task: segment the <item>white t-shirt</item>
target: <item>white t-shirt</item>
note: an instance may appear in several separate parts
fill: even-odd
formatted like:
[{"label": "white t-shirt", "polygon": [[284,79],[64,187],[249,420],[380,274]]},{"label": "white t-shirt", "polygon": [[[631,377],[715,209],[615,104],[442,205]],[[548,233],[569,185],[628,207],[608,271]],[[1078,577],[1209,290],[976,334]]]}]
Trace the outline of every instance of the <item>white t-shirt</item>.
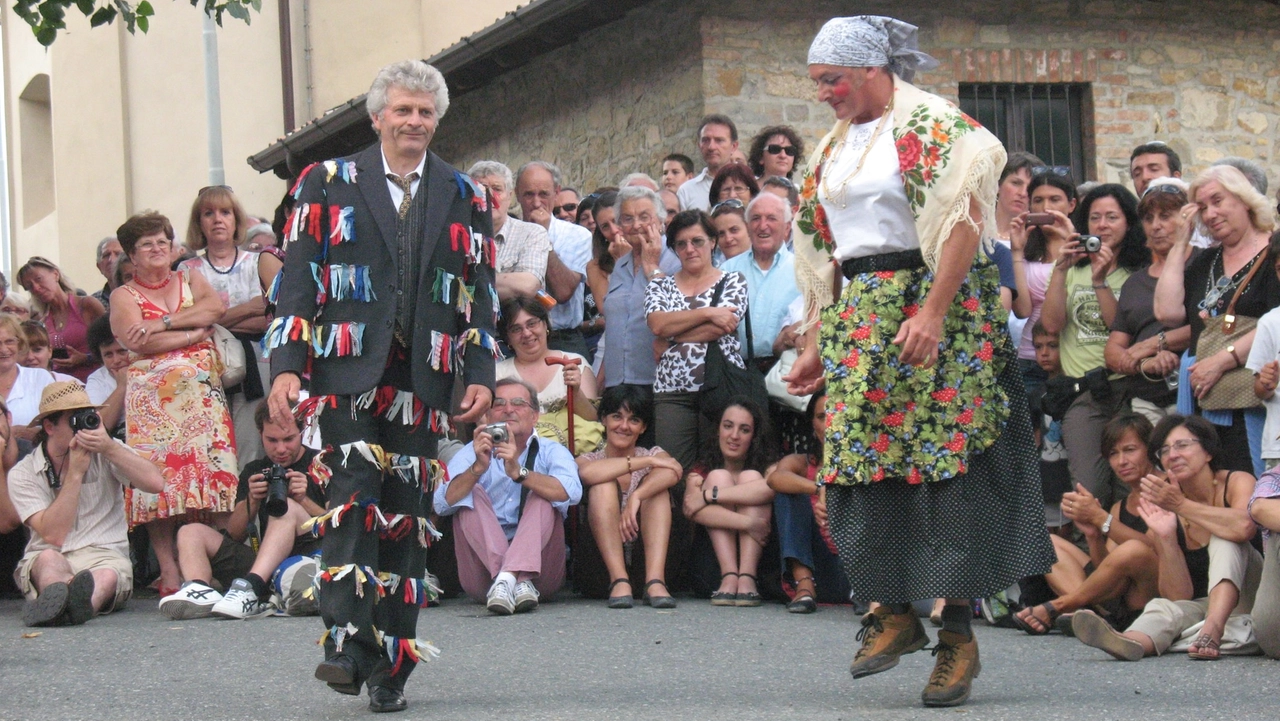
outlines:
[{"label": "white t-shirt", "polygon": [[709,213],[711,205],[709,196],[714,177],[706,167],[699,174],[681,184],[677,191],[677,196],[682,210],[698,209]]},{"label": "white t-shirt", "polygon": [[13,425],[29,425],[31,421],[39,412],[39,405],[42,391],[45,386],[59,379],[53,373],[47,370],[18,366],[18,375],[5,401],[10,411]]},{"label": "white t-shirt", "polygon": [[[1259,319],[1252,347],[1245,365],[1252,373],[1257,374],[1269,361],[1280,360],[1280,307],[1269,311]],[[1280,459],[1280,440],[1276,440],[1280,432],[1280,393],[1276,393],[1271,399],[1264,401],[1266,415],[1261,442],[1261,458],[1266,459]]]},{"label": "white t-shirt", "polygon": [[88,378],[85,385],[86,391],[92,403],[99,405],[104,404],[106,400],[115,390],[117,386],[116,379],[107,368],[103,366],[94,371]]},{"label": "white t-shirt", "polygon": [[[904,188],[890,122],[884,123],[874,141],[872,136],[880,122],[878,118],[872,122],[850,126],[842,146],[835,150],[826,162],[818,193],[826,213],[836,245],[834,256],[838,261],[859,257],[912,250],[920,248],[914,217]],[[861,169],[854,174],[868,144],[874,142]]]}]

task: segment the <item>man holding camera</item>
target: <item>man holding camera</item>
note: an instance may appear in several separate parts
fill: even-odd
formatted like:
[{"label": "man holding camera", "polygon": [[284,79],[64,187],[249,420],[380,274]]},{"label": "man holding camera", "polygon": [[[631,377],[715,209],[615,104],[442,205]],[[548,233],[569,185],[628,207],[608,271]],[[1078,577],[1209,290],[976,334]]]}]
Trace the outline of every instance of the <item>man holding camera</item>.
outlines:
[{"label": "man holding camera", "polygon": [[43,389],[38,414],[31,423],[38,428],[35,448],[8,473],[9,494],[19,516],[32,533],[13,577],[28,600],[22,616],[26,626],[80,625],[97,614],[121,609],[132,594],[132,579],[122,487],[126,484],[151,493],[163,492],[164,480],[158,468],[146,458],[108,436],[84,388],[77,381],[53,382]]},{"label": "man holding camera", "polygon": [[[321,542],[299,528],[313,517],[325,514],[326,492],[309,474],[317,452],[302,445],[301,430],[294,418],[280,424],[270,417],[269,406],[260,404],[254,417],[267,457],[247,463],[242,469],[234,508],[222,531],[202,523],[187,523],[177,533],[179,564],[185,583],[177,592],[160,600],[159,610],[174,621],[213,616],[243,619],[271,612],[269,580],[288,556],[311,556],[318,552]],[[256,517],[262,540],[256,553],[244,542]],[[209,585],[214,578],[227,590],[225,597]]]},{"label": "man holding camera", "polygon": [[436,489],[433,507],[440,516],[456,515],[453,525],[459,580],[467,594],[477,600],[485,598],[489,612],[503,616],[535,609],[542,594],[554,594],[563,584],[565,573],[565,545],[563,519],[569,507],[581,500],[582,488],[573,457],[565,446],[533,434],[539,407],[535,389],[523,380],[505,379],[497,382],[495,396],[487,416],[488,425],[477,427],[472,442],[457,453],[449,464],[449,481]]}]

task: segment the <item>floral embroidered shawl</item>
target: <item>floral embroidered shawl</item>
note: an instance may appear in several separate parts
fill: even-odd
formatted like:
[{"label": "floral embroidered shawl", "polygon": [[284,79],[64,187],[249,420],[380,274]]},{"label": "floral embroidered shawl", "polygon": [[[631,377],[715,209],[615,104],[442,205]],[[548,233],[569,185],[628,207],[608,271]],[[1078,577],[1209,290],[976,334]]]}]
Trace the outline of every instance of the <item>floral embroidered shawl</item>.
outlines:
[{"label": "floral embroidered shawl", "polygon": [[[982,227],[994,227],[994,210],[999,177],[1007,158],[1000,140],[947,100],[923,91],[894,76],[893,131],[904,187],[915,221],[924,261],[930,270],[936,270],[943,245],[958,222],[973,225],[983,238]],[[794,242],[797,282],[806,299],[811,318],[816,318],[815,310],[831,304],[837,271],[831,253],[836,245],[817,194],[823,166],[837,141],[845,135],[850,122],[840,120],[812,154],[800,189],[801,203],[794,222]],[[975,226],[970,214],[971,200],[980,210],[981,223]]]}]

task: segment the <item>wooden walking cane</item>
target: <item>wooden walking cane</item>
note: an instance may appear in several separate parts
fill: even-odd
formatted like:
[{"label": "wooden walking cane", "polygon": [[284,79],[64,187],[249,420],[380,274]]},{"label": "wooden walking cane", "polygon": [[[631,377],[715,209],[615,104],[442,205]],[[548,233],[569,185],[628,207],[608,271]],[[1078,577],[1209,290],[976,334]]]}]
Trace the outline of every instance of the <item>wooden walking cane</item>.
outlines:
[{"label": "wooden walking cane", "polygon": [[[567,424],[568,446],[572,455],[577,456],[574,432],[574,389],[570,388],[567,394]],[[555,365],[566,366],[577,366],[581,365],[581,359],[577,358],[561,357],[547,357],[545,360],[546,365],[551,366]]]}]

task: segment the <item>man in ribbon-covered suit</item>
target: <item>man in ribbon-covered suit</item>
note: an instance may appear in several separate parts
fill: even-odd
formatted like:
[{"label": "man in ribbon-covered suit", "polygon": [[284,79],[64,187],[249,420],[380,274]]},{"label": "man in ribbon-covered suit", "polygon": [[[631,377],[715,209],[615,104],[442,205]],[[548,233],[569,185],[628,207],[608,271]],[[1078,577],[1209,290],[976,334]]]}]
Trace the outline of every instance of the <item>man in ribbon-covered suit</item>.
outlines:
[{"label": "man in ribbon-covered suit", "polygon": [[[337,692],[357,695],[367,682],[372,712],[404,710],[404,684],[417,662],[435,651],[416,635],[417,612],[435,592],[425,580],[426,546],[435,532],[426,520],[432,491],[444,472],[434,459],[437,443],[448,427],[456,379],[465,388],[454,422],[474,422],[489,408],[494,381],[496,296],[491,221],[485,192],[427,148],[449,104],[444,76],[425,62],[409,59],[381,69],[367,95],[367,107],[380,142],[354,155],[312,165],[301,173],[294,191],[297,205],[288,227],[287,258],[273,291],[277,314],[266,334],[273,379],[269,402],[273,419],[293,414],[318,423],[327,448],[319,460],[320,474],[328,477],[329,512],[313,520],[312,532],[324,538],[319,590],[326,656],[314,674]],[[309,377],[309,398],[295,408],[304,377]]]}]

